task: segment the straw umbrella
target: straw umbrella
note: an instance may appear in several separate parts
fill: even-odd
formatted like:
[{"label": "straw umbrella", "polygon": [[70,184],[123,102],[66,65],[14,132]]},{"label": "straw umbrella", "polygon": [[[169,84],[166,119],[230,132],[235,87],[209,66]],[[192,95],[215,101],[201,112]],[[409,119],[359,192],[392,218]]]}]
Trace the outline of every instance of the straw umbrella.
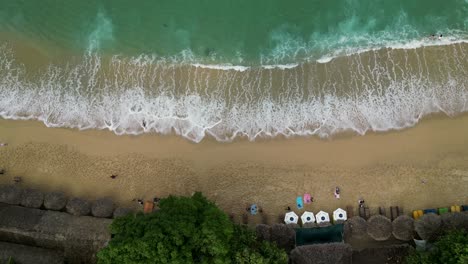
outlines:
[{"label": "straw umbrella", "polygon": [[414,226],[414,219],[406,215],[401,215],[396,218],[392,223],[392,227],[393,229],[392,233],[394,237],[400,240],[407,241],[411,240],[413,238]]},{"label": "straw umbrella", "polygon": [[380,215],[375,215],[368,219],[368,221],[367,234],[372,238],[377,241],[384,241],[390,238],[392,234],[392,225],[391,221],[387,217]]},{"label": "straw umbrella", "polygon": [[417,220],[414,222],[415,229],[419,236],[424,240],[431,240],[435,238],[437,238],[436,237],[440,231],[441,223],[442,222],[440,216],[433,213],[428,213],[430,214],[425,214]]},{"label": "straw umbrella", "polygon": [[451,213],[446,213],[441,215],[442,225],[443,229],[464,229],[468,231],[468,214],[466,214],[459,212],[455,212]]},{"label": "straw umbrella", "polygon": [[297,224],[298,222],[299,217],[295,213],[291,211],[291,212],[286,213],[285,216],[284,220],[286,224]]},{"label": "straw umbrella", "polygon": [[346,237],[351,237],[359,239],[363,238],[367,236],[367,221],[363,218],[359,216],[354,216],[346,221],[344,224],[344,232]]}]

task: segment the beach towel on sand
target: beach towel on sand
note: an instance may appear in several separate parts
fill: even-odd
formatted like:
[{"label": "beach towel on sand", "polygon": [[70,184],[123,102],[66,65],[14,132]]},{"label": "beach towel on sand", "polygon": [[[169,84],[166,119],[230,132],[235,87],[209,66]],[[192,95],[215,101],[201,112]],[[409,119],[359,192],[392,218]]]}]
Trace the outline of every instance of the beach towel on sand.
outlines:
[{"label": "beach towel on sand", "polygon": [[306,204],[310,204],[311,202],[311,195],[309,194],[304,194],[304,203]]},{"label": "beach towel on sand", "polygon": [[296,199],[296,204],[298,209],[302,209],[303,207],[303,201],[301,196],[298,196]]}]

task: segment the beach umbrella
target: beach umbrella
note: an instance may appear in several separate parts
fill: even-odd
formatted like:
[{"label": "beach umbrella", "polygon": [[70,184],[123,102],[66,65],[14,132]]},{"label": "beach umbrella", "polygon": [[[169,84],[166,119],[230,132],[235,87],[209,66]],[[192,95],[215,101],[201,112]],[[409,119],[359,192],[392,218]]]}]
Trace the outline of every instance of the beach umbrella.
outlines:
[{"label": "beach umbrella", "polygon": [[333,217],[334,221],[346,221],[347,219],[347,215],[346,211],[340,208],[336,209],[333,213]]},{"label": "beach umbrella", "polygon": [[317,224],[324,223],[328,223],[330,222],[330,218],[328,213],[323,211],[319,211],[316,215],[316,218]]},{"label": "beach umbrella", "polygon": [[291,211],[291,212],[286,213],[285,216],[284,220],[286,224],[296,224],[298,223],[298,219],[299,219],[298,215]]},{"label": "beach umbrella", "polygon": [[310,223],[314,223],[315,221],[315,217],[313,213],[311,212],[306,211],[302,214],[301,219],[303,224]]},{"label": "beach umbrella", "polygon": [[412,240],[413,236],[414,228],[414,220],[410,217],[406,215],[401,215],[396,218],[392,223],[392,229],[393,229],[392,233],[396,239],[404,241],[407,241]]},{"label": "beach umbrella", "polygon": [[258,210],[258,208],[256,204],[252,204],[250,207],[250,214],[252,215],[256,215]]},{"label": "beach umbrella", "polygon": [[430,214],[425,214],[417,220],[414,223],[414,227],[419,236],[424,240],[431,240],[435,239],[438,235],[440,231],[441,225],[442,227],[442,221],[440,216],[433,213],[428,213]]},{"label": "beach umbrella", "polygon": [[377,241],[384,241],[390,238],[392,234],[392,224],[389,218],[386,217],[381,215],[375,215],[368,219],[367,233],[370,237]]}]

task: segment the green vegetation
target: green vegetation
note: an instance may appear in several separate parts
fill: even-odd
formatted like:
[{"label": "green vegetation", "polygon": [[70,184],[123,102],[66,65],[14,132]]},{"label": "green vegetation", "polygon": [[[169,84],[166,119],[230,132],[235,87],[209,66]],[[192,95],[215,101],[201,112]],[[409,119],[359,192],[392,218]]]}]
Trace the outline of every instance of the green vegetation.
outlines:
[{"label": "green vegetation", "polygon": [[413,251],[406,259],[406,263],[409,264],[464,264],[468,263],[468,233],[463,230],[452,230],[440,238],[435,242],[434,249],[426,252]]},{"label": "green vegetation", "polygon": [[286,253],[270,243],[263,241],[258,241],[254,232],[243,226],[236,225],[231,222],[226,214],[213,203],[209,201],[199,192],[190,197],[181,197],[171,196],[160,201],[160,210],[156,213],[146,215],[140,214],[128,216],[114,220],[111,226],[113,237],[108,246],[98,253],[98,263],[218,263],[255,263],[259,264],[268,263],[279,264],[288,262]]}]

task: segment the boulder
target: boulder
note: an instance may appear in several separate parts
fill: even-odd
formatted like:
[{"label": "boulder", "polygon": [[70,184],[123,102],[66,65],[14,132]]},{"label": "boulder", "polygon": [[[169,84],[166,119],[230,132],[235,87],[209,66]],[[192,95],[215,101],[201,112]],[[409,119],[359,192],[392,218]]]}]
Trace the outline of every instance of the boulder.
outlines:
[{"label": "boulder", "polygon": [[337,264],[352,264],[352,254],[353,252],[351,247],[349,244],[341,243],[329,243],[327,244],[318,244],[302,246],[297,247],[291,251],[290,258],[290,263],[295,264],[326,264],[330,263]]},{"label": "boulder", "polygon": [[91,206],[89,202],[87,200],[80,198],[73,198],[68,201],[68,202],[66,206],[66,211],[72,215],[81,216],[89,215],[91,210]]},{"label": "boulder", "polygon": [[112,200],[108,198],[101,198],[103,199],[99,199],[94,202],[91,209],[92,213],[93,216],[103,218],[108,218],[112,217],[114,209],[114,204]]},{"label": "boulder", "polygon": [[256,231],[257,237],[260,241],[261,240],[271,241],[271,227],[268,225],[263,224],[260,224],[256,225]]},{"label": "boulder", "polygon": [[18,205],[21,203],[22,195],[22,189],[21,189],[14,185],[0,185],[0,202],[13,205]]},{"label": "boulder", "polygon": [[347,239],[350,238],[363,239],[368,237],[367,234],[367,221],[363,218],[359,216],[355,216],[351,218],[350,218],[345,222],[344,227],[344,235]]},{"label": "boulder", "polygon": [[44,196],[44,207],[49,210],[53,210],[58,211],[62,210],[67,204],[68,199],[67,198],[64,193],[60,192],[49,192],[51,193],[46,193]]},{"label": "boulder", "polygon": [[294,248],[295,244],[295,232],[293,228],[291,228],[284,224],[274,224],[271,228],[271,241],[277,244],[277,246],[289,252]]},{"label": "boulder", "polygon": [[116,218],[125,216],[129,214],[133,213],[133,210],[128,208],[119,207],[115,209],[113,213],[113,218]]},{"label": "boulder", "polygon": [[21,202],[21,206],[33,208],[39,208],[42,206],[44,199],[44,194],[40,191],[36,189],[24,189],[23,194]]},{"label": "boulder", "polygon": [[370,217],[368,221],[367,232],[368,235],[372,238],[377,241],[383,241],[387,240],[391,237],[392,233],[392,224],[389,218],[386,217],[382,215],[375,215],[371,217]]},{"label": "boulder", "polygon": [[434,240],[440,235],[442,222],[440,216],[433,213],[428,213],[430,214],[425,214],[417,220],[414,222],[415,229],[419,236],[424,240]]}]

